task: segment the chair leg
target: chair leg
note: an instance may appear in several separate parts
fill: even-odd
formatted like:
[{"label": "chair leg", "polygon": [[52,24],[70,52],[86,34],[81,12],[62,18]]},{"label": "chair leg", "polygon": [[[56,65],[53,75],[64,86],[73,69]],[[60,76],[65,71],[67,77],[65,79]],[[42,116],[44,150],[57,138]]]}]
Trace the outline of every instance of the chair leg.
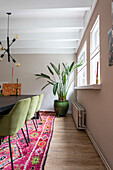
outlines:
[{"label": "chair leg", "polygon": [[42,121],[42,119],[39,113],[40,120]]},{"label": "chair leg", "polygon": [[38,111],[39,113],[39,117],[42,122],[41,114],[40,116],[40,111]]},{"label": "chair leg", "polygon": [[11,145],[10,136],[9,137],[9,146],[10,152],[11,164],[12,170],[14,170],[13,166],[13,162],[12,153]]},{"label": "chair leg", "polygon": [[23,129],[24,128],[21,128],[24,138],[26,142],[27,146],[29,146],[29,145],[24,132]]},{"label": "chair leg", "polygon": [[0,137],[0,146],[1,144],[1,135]]},{"label": "chair leg", "polygon": [[30,142],[29,133],[28,132],[27,121],[25,121],[26,129],[27,133],[27,137],[29,144]]},{"label": "chair leg", "polygon": [[41,122],[42,120],[42,119],[40,115],[40,111],[38,111],[36,112],[37,116],[36,116],[38,120],[40,117]]},{"label": "chair leg", "polygon": [[2,138],[2,143],[4,140],[4,135]]},{"label": "chair leg", "polygon": [[39,111],[37,111],[36,114],[36,118],[39,119]]},{"label": "chair leg", "polygon": [[34,126],[37,132],[37,128],[35,124],[34,119],[30,119],[33,121]]},{"label": "chair leg", "polygon": [[38,123],[36,118],[35,121],[38,129]]},{"label": "chair leg", "polygon": [[20,138],[19,131],[17,134],[18,138]]}]

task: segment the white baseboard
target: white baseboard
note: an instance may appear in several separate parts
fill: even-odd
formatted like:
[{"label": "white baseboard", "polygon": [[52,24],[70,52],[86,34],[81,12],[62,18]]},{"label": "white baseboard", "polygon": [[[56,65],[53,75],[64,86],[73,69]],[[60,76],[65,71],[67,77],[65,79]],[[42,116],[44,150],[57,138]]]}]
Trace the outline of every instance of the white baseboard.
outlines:
[{"label": "white baseboard", "polygon": [[107,169],[108,170],[112,170],[110,166],[106,160],[104,156],[96,143],[90,132],[86,127],[85,130],[92,143],[99,155],[104,164]]}]

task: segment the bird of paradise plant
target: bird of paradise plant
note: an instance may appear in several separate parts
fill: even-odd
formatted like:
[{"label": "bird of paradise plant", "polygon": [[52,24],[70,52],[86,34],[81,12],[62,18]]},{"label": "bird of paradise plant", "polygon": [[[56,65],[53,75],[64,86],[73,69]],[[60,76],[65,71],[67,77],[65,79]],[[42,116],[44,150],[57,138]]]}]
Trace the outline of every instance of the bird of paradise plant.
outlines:
[{"label": "bird of paradise plant", "polygon": [[[72,83],[75,79],[74,77],[71,81],[70,78],[71,74],[79,67],[82,65],[82,61],[79,63],[72,62],[70,66],[66,63],[67,64],[62,63],[63,68],[62,69],[61,71],[61,66],[60,62],[56,68],[55,64],[51,63],[50,62],[50,66],[47,66],[48,69],[51,75],[51,76],[48,75],[43,73],[39,74],[36,74],[34,75],[38,77],[37,79],[41,78],[45,78],[47,80],[47,84],[40,90],[42,90],[49,85],[53,85],[53,94],[56,95],[56,93],[57,93],[59,100],[64,101],[66,100],[66,97],[70,87]],[[55,76],[56,74],[57,76],[57,77]]]}]

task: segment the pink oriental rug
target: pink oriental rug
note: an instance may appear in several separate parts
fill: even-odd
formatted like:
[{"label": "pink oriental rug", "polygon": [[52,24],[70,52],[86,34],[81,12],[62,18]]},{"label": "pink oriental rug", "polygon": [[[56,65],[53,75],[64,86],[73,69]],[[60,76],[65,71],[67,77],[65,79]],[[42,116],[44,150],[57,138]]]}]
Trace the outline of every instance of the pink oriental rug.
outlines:
[{"label": "pink oriental rug", "polygon": [[[33,124],[31,120],[29,122],[28,120],[28,125],[30,140],[31,140],[29,145],[27,148],[27,146],[22,133],[19,130],[19,135],[17,135],[11,136],[11,140],[13,157],[13,161],[14,169],[17,170],[43,170],[44,168],[45,161],[46,159],[49,146],[53,131],[53,126],[55,115],[55,113],[49,112],[41,112],[41,115],[42,121],[38,120],[38,131],[36,131]],[[0,169],[7,170],[11,170],[9,146],[8,143],[8,138],[6,137],[0,146]],[[26,134],[26,129],[24,125],[24,131]]]}]

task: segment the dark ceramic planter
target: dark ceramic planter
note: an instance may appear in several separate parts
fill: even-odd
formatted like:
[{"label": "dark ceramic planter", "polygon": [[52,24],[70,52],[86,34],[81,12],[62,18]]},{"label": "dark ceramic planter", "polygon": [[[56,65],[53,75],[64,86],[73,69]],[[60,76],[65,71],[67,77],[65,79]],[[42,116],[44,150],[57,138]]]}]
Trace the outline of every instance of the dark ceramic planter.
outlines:
[{"label": "dark ceramic planter", "polygon": [[54,100],[54,109],[57,116],[65,116],[67,113],[69,106],[68,100],[64,101],[56,100]]}]

